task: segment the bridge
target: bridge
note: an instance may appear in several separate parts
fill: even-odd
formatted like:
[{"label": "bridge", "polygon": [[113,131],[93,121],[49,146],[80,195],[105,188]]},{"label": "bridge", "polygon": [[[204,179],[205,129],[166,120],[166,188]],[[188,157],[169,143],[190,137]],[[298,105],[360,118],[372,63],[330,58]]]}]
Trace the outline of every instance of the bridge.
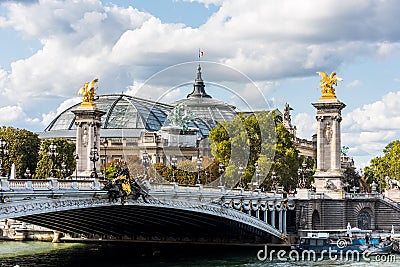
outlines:
[{"label": "bridge", "polygon": [[287,223],[288,213],[294,213],[295,206],[294,200],[275,192],[250,191],[241,189],[226,190],[222,187],[206,187],[201,185],[191,186],[186,185],[147,183],[149,190],[149,196],[135,200],[130,196],[125,203],[109,200],[108,192],[103,189],[103,182],[98,179],[70,180],[52,178],[46,179],[10,179],[0,177],[0,219],[13,219],[45,227],[72,238],[131,240],[146,242],[231,243],[281,243],[286,241]]}]

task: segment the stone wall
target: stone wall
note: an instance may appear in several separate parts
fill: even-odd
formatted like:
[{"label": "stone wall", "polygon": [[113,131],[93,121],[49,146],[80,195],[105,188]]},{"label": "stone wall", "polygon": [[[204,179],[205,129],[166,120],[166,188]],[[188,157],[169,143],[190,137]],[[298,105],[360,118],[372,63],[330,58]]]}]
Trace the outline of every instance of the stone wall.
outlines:
[{"label": "stone wall", "polygon": [[324,199],[298,200],[296,203],[296,222],[297,230],[328,229],[345,229],[348,222],[353,227],[358,227],[364,229],[379,230],[390,231],[393,225],[396,231],[400,231],[400,204],[387,199],[375,198],[357,198],[353,199]]}]

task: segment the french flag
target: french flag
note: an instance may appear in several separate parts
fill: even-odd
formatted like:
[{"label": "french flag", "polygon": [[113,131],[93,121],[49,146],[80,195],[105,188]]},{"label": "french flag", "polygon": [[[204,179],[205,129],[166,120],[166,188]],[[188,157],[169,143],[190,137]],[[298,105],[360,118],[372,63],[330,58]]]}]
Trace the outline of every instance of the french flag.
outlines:
[{"label": "french flag", "polygon": [[199,48],[199,58],[204,56],[204,51],[201,51]]}]

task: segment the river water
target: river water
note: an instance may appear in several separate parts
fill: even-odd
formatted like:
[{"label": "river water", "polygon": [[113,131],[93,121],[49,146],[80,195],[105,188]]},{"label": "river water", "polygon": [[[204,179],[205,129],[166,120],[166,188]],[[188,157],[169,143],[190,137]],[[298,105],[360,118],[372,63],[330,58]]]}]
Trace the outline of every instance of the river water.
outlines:
[{"label": "river water", "polygon": [[352,260],[333,260],[325,259],[321,261],[286,261],[278,260],[275,254],[272,261],[268,259],[260,260],[256,254],[261,250],[265,251],[263,247],[248,247],[244,248],[223,246],[225,247],[178,245],[147,245],[131,243],[63,243],[37,242],[25,242],[3,241],[0,245],[0,267],[28,266],[43,267],[53,266],[58,267],[63,266],[85,267],[90,266],[103,267],[148,266],[242,266],[252,267],[257,266],[272,266],[276,267],[297,266],[378,266],[392,267],[400,266],[400,254],[378,259],[374,257],[369,258],[370,262],[360,259],[360,261]]}]

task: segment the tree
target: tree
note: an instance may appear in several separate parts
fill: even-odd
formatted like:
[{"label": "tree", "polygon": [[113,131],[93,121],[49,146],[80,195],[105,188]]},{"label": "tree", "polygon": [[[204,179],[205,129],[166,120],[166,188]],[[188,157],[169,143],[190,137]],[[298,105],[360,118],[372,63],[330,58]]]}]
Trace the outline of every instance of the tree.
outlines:
[{"label": "tree", "polygon": [[387,187],[386,181],[386,177],[389,177],[393,179],[400,180],[400,140],[395,140],[388,144],[383,150],[384,155],[380,157],[376,157],[371,160],[369,166],[364,167],[364,173],[365,179],[369,185],[374,181],[378,184],[378,190],[381,190]]},{"label": "tree", "polygon": [[46,139],[42,141],[40,148],[40,155],[36,170],[36,175],[33,177],[39,179],[48,178],[52,163],[50,158],[48,154],[50,144],[53,143],[56,145],[56,150],[59,155],[55,158],[54,167],[56,171],[56,177],[62,178],[62,163],[65,163],[67,172],[67,176],[71,175],[75,169],[76,163],[74,157],[75,149],[75,145],[69,142],[63,138],[55,138],[54,140]]},{"label": "tree", "polygon": [[11,127],[6,127],[4,126],[0,128],[0,134],[7,142],[6,149],[8,149],[8,156],[4,158],[4,167],[9,174],[12,164],[15,163],[15,170],[16,178],[22,178],[27,168],[34,174],[38,159],[38,155],[40,144],[40,140],[37,134],[36,134],[24,129],[18,129]]},{"label": "tree", "polygon": [[[297,172],[305,158],[299,156],[299,152],[294,146],[292,141],[293,137],[278,119],[275,112],[264,112],[255,113],[249,116],[237,115],[232,122],[221,122],[215,128],[210,131],[211,150],[213,155],[226,166],[225,178],[228,180],[228,186],[234,186],[239,180],[238,168],[242,164],[244,168],[244,172],[241,180],[244,187],[248,187],[256,180],[255,169],[256,161],[260,167],[260,177],[264,187],[268,189],[272,184],[272,172],[276,172],[276,182],[288,188],[295,188],[297,181]],[[307,166],[312,168],[313,162],[307,161]]]}]

